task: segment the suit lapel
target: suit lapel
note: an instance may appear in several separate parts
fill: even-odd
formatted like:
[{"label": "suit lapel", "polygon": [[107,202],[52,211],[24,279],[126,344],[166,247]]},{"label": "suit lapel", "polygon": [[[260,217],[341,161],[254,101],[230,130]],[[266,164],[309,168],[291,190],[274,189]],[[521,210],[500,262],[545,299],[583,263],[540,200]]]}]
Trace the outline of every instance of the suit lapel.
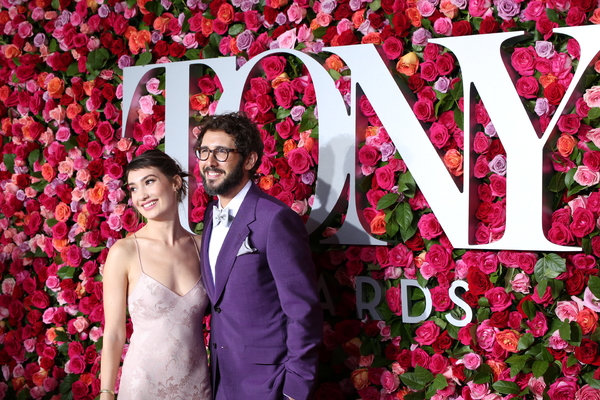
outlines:
[{"label": "suit lapel", "polygon": [[233,221],[219,253],[215,270],[217,275],[215,285],[214,300],[217,301],[221,296],[228,280],[239,249],[250,232],[249,224],[255,220],[256,204],[260,195],[261,191],[256,185],[252,184],[241,205]]},{"label": "suit lapel", "polygon": [[213,304],[216,299],[214,296],[215,287],[209,260],[209,254],[208,252],[213,225],[212,220],[212,202],[208,207],[208,211],[205,215],[203,237],[202,236],[201,257],[202,272],[204,279],[204,284],[209,298]]}]

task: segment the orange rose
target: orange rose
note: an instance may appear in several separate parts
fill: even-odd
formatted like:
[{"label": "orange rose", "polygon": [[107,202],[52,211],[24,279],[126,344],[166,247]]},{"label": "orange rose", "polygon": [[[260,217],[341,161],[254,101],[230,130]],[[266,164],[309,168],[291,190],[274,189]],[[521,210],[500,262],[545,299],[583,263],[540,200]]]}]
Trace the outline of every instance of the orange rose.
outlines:
[{"label": "orange rose", "polygon": [[149,11],[145,8],[145,4],[151,0],[137,0],[137,4],[142,14],[149,14]]},{"label": "orange rose", "polygon": [[283,149],[284,156],[287,157],[289,152],[297,148],[297,144],[293,139],[289,139],[284,142]]},{"label": "orange rose", "polygon": [[351,376],[351,380],[355,388],[358,390],[364,389],[365,387],[369,386],[370,383],[368,377],[368,369],[366,368],[363,368],[352,371]]},{"label": "orange rose", "polygon": [[411,21],[411,25],[418,28],[421,27],[421,22],[422,16],[418,10],[417,8],[411,7],[405,11],[406,17]]},{"label": "orange rose", "polygon": [[87,113],[82,116],[80,120],[80,124],[84,131],[89,131],[93,130],[96,126],[98,121],[98,117],[96,113],[92,112],[91,113]]},{"label": "orange rose", "polygon": [[95,81],[87,81],[83,83],[83,87],[84,91],[87,96],[91,96],[94,88],[95,86]]},{"label": "orange rose", "polygon": [[367,137],[378,136],[380,128],[376,126],[370,126],[366,128],[365,135]]},{"label": "orange rose", "polygon": [[382,41],[380,33],[376,32],[371,32],[362,38],[361,43],[364,44],[374,44],[379,45],[383,42]]},{"label": "orange rose", "polygon": [[202,34],[206,37],[210,36],[213,32],[212,20],[205,17],[203,17],[201,26]]},{"label": "orange rose", "polygon": [[81,373],[79,380],[86,384],[88,386],[90,386],[95,379],[96,378],[94,374],[87,372],[82,374]]},{"label": "orange rose", "polygon": [[151,35],[149,31],[145,30],[134,32],[130,35],[128,43],[130,51],[134,54],[139,54],[141,50],[145,49],[147,43],[149,43],[151,39]]},{"label": "orange rose", "polygon": [[217,18],[223,22],[228,24],[232,22],[233,20],[234,13],[234,9],[232,5],[228,3],[224,3],[220,5],[220,6],[217,13]]},{"label": "orange rose", "polygon": [[68,239],[52,239],[52,244],[54,248],[55,249],[60,252],[68,246]]},{"label": "orange rose", "polygon": [[68,205],[63,202],[60,202],[56,207],[55,212],[54,210],[55,215],[55,219],[61,222],[64,222],[68,220],[71,215],[71,209]]},{"label": "orange rose", "polygon": [[40,88],[45,90],[46,88],[46,79],[49,74],[48,72],[42,72],[37,76],[36,81],[40,87]]},{"label": "orange rose", "polygon": [[87,212],[83,211],[84,212],[80,212],[77,216],[77,223],[84,231],[87,230],[88,227],[89,215]]},{"label": "orange rose", "polygon": [[41,168],[41,170],[42,176],[45,181],[50,182],[56,177],[56,172],[52,166],[48,163],[44,163]]},{"label": "orange rose", "polygon": [[312,19],[310,23],[310,29],[314,31],[314,30],[319,28],[320,26],[320,25],[316,19]]},{"label": "orange rose", "polygon": [[363,24],[365,20],[364,16],[365,12],[365,9],[361,9],[357,11],[352,15],[352,21],[353,23],[355,28],[357,29]]},{"label": "orange rose", "polygon": [[325,64],[326,69],[332,69],[338,71],[339,73],[344,66],[344,64],[342,60],[341,60],[339,56],[335,55],[332,55],[326,59]]},{"label": "orange rose", "polygon": [[463,173],[463,156],[457,149],[451,149],[444,155],[443,159],[444,163],[448,169],[450,173],[456,176],[461,176]]},{"label": "orange rose", "polygon": [[48,372],[43,369],[40,369],[39,371],[33,374],[32,379],[33,383],[37,386],[42,386],[43,384],[44,379],[47,378],[48,374]]},{"label": "orange rose", "polygon": [[545,88],[555,81],[558,81],[558,78],[555,76],[551,74],[548,74],[540,76],[539,81],[543,88]]},{"label": "orange rose", "polygon": [[173,15],[169,13],[165,13],[155,19],[153,25],[154,29],[159,31],[163,34],[167,31],[170,21],[173,19]]},{"label": "orange rose", "polygon": [[66,113],[67,118],[71,119],[72,120],[73,119],[83,111],[83,107],[77,103],[72,103],[67,106]]},{"label": "orange rose", "polygon": [[590,19],[590,23],[591,22],[595,24],[600,24],[600,8],[596,8],[593,13],[593,15]]},{"label": "orange rose", "polygon": [[507,329],[497,333],[496,338],[497,341],[500,346],[507,351],[515,353],[517,352],[518,343],[521,336],[517,331],[511,329]]},{"label": "orange rose", "polygon": [[57,99],[62,97],[63,94],[65,89],[64,82],[61,78],[57,77],[53,77],[49,82],[47,86],[47,89],[50,96]]},{"label": "orange rose", "polygon": [[572,152],[577,143],[573,136],[569,134],[563,133],[559,138],[557,142],[557,148],[560,155],[564,157],[568,157]]},{"label": "orange rose", "polygon": [[441,3],[440,8],[440,12],[444,14],[447,18],[454,19],[458,14],[458,8],[449,0],[442,0]]},{"label": "orange rose", "polygon": [[236,55],[240,53],[241,52],[237,45],[237,41],[236,37],[232,37],[230,41],[230,49],[232,53]]},{"label": "orange rose", "polygon": [[379,212],[373,219],[370,223],[370,225],[371,233],[375,235],[382,235],[386,233],[386,228],[387,224],[385,220],[385,215],[383,212]]},{"label": "orange rose", "polygon": [[210,99],[207,95],[200,93],[193,95],[190,99],[190,107],[194,110],[202,112],[206,112],[207,111],[210,104]]},{"label": "orange rose", "polygon": [[263,190],[265,191],[269,189],[273,186],[274,182],[274,178],[272,174],[265,176],[261,176],[259,183],[259,187]]},{"label": "orange rose", "polygon": [[50,342],[54,342],[57,336],[57,333],[54,331],[59,330],[64,331],[64,329],[60,328],[55,328],[51,327],[53,328],[49,328],[46,333],[46,339]]},{"label": "orange rose", "polygon": [[[92,13],[93,13],[96,11],[100,4],[95,0],[87,0],[86,3],[87,7],[91,9]],[[50,2],[48,2],[48,5],[52,3]],[[44,7],[43,7],[41,8],[46,8]]]},{"label": "orange rose", "polygon": [[396,70],[401,73],[407,76],[411,76],[415,74],[419,66],[419,58],[415,52],[409,52],[401,57],[396,66]]},{"label": "orange rose", "polygon": [[278,87],[282,82],[289,82],[290,80],[289,76],[285,72],[275,78],[273,80],[271,83],[272,88],[274,89]]},{"label": "orange rose", "polygon": [[12,124],[10,119],[8,118],[4,118],[2,121],[2,129],[5,133],[6,132],[10,131]]},{"label": "orange rose", "polygon": [[8,13],[7,11],[0,11],[0,24],[6,24],[9,20],[10,22],[11,18]]},{"label": "orange rose", "polygon": [[489,359],[485,362],[491,369],[493,374],[494,380],[498,380],[500,375],[503,371],[507,369],[507,364],[501,361],[499,361],[495,360]]},{"label": "orange rose", "polygon": [[362,342],[358,337],[354,337],[345,343],[342,344],[342,347],[345,353],[349,355],[359,357],[360,355],[360,348],[362,344]]},{"label": "orange rose", "polygon": [[90,202],[94,204],[101,204],[104,199],[106,190],[106,186],[104,183],[100,182],[96,182],[95,187],[88,190],[89,198]]},{"label": "orange rose", "polygon": [[396,393],[396,397],[397,399],[404,400],[405,396],[411,392],[409,389],[399,389]]},{"label": "orange rose", "polygon": [[598,314],[586,307],[584,309],[577,313],[576,322],[581,326],[583,335],[586,335],[590,333],[595,331],[598,325]]},{"label": "orange rose", "polygon": [[21,55],[21,51],[18,47],[13,44],[8,44],[4,46],[4,56],[9,59],[18,57]]}]

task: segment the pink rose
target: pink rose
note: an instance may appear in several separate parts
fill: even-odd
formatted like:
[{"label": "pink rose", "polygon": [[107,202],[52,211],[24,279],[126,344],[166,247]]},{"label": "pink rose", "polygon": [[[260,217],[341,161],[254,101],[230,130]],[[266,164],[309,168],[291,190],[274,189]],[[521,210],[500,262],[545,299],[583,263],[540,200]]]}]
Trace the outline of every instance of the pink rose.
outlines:
[{"label": "pink rose", "polygon": [[489,384],[487,383],[481,384],[477,384],[472,381],[471,381],[467,383],[468,386],[471,390],[470,394],[471,398],[477,400],[484,399],[485,396],[490,393]]},{"label": "pink rose", "polygon": [[150,94],[157,95],[162,94],[162,90],[160,88],[159,90],[160,82],[157,78],[150,78],[146,84],[146,89]]},{"label": "pink rose", "polygon": [[156,102],[152,95],[144,95],[146,96],[141,96],[139,100],[139,105],[141,110],[144,114],[151,115],[153,114],[153,107],[156,103]]},{"label": "pink rose", "polygon": [[592,387],[587,384],[583,386],[576,392],[575,397],[576,400],[600,400],[600,390]]},{"label": "pink rose", "polygon": [[575,400],[575,394],[578,390],[577,381],[575,378],[567,377],[562,377],[550,385],[548,392],[549,397],[552,399],[571,400]]},{"label": "pink rose", "polygon": [[527,324],[530,330],[534,337],[540,337],[544,336],[548,329],[546,318],[544,314],[538,311],[535,316],[531,321],[527,321]]},{"label": "pink rose", "polygon": [[494,174],[490,176],[490,185],[491,191],[493,196],[498,197],[504,197],[506,194],[506,178],[502,176],[495,174]]},{"label": "pink rose", "polygon": [[476,133],[473,144],[473,151],[474,151],[478,154],[484,154],[488,152],[490,144],[491,144],[491,139],[483,132],[480,131]]},{"label": "pink rose", "polygon": [[397,287],[392,286],[387,290],[385,295],[386,297],[386,301],[391,311],[398,316],[402,315],[400,289]]},{"label": "pink rose", "polygon": [[77,355],[75,356],[70,358],[65,365],[65,372],[75,374],[80,374],[84,372],[85,370],[86,364],[84,359],[81,355]]},{"label": "pink rose", "polygon": [[422,345],[430,345],[434,343],[439,336],[441,332],[440,327],[432,321],[426,321],[415,330],[416,337],[414,338],[416,342]]},{"label": "pink rose", "polygon": [[477,342],[482,349],[489,351],[493,348],[495,341],[496,334],[499,332],[498,328],[493,327],[489,325],[489,320],[485,320],[477,327],[476,334],[476,338]]},{"label": "pink rose", "polygon": [[400,381],[399,377],[395,374],[388,370],[385,370],[381,375],[381,384],[383,389],[386,393],[390,394],[394,392],[398,389]]},{"label": "pink rose", "polygon": [[519,293],[528,294],[530,290],[531,285],[530,284],[530,280],[528,275],[523,273],[517,273],[513,278],[511,282],[511,286],[514,291]]},{"label": "pink rose", "polygon": [[279,36],[277,38],[277,43],[279,44],[279,48],[290,49],[294,49],[297,38],[296,35],[296,30],[295,28],[285,32]]},{"label": "pink rose", "polygon": [[588,167],[580,165],[581,166],[577,166],[577,170],[574,175],[574,180],[579,184],[583,186],[592,186],[597,185],[600,181],[600,172],[595,172],[589,169]]},{"label": "pink rose", "polygon": [[480,366],[482,361],[481,356],[480,356],[476,353],[468,353],[463,356],[463,357],[462,361],[465,367],[466,368],[470,370],[476,370]]},{"label": "pink rose", "polygon": [[586,104],[589,108],[600,107],[600,86],[594,86],[591,88],[586,90],[585,95],[584,93],[583,98]]}]

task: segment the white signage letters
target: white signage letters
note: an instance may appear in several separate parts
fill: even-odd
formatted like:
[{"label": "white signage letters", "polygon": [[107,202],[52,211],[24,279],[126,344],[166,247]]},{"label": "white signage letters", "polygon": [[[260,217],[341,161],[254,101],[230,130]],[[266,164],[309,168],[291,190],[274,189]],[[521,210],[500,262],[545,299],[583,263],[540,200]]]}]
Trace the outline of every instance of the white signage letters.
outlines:
[{"label": "white signage letters", "polygon": [[[315,202],[306,228],[312,232],[323,224],[342,195],[345,184],[349,185],[349,203],[345,222],[330,242],[345,244],[386,244],[369,235],[364,227],[362,213],[357,205],[356,178],[360,178],[356,155],[362,122],[357,105],[358,86],[368,98],[454,247],[458,248],[541,251],[580,251],[578,247],[559,246],[548,241],[544,235],[543,214],[544,150],[562,112],[573,104],[573,96],[585,70],[598,57],[600,25],[556,29],[555,31],[577,38],[581,48],[580,66],[556,114],[541,138],[537,134],[523,106],[508,72],[500,50],[501,44],[522,34],[517,32],[432,39],[434,43],[447,47],[456,57],[461,69],[464,88],[465,118],[464,184],[462,190],[456,185],[427,136],[425,130],[412,111],[412,94],[397,84],[386,63],[373,45],[343,46],[323,49],[341,57],[352,72],[352,102],[349,113],[333,81],[323,66],[309,55],[298,51],[281,49],[261,53],[237,70],[235,57],[228,57],[124,68],[123,114],[125,120],[123,136],[131,136],[136,115],[137,102],[148,79],[166,70],[166,151],[180,162],[189,171],[196,161],[191,150],[194,138],[191,133],[189,98],[197,89],[194,83],[199,65],[209,67],[218,75],[224,90],[217,107],[217,113],[239,109],[246,83],[260,59],[274,54],[287,53],[299,58],[308,68],[316,89],[319,127],[319,163]],[[498,242],[485,245],[474,245],[470,233],[472,214],[471,174],[472,160],[470,149],[472,86],[479,92],[507,154],[506,231]],[[184,226],[188,226],[189,201],[183,208],[181,215]]]}]

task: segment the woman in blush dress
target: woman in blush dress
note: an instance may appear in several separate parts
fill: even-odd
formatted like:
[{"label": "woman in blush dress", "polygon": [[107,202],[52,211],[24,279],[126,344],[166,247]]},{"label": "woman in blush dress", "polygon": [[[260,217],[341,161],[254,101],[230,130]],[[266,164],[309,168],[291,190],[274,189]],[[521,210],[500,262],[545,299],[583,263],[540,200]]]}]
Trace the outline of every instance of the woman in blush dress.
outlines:
[{"label": "woman in blush dress", "polygon": [[103,271],[105,320],[101,364],[101,400],[112,400],[115,396],[115,386],[126,337],[126,311],[128,307],[133,325],[133,332],[123,365],[118,393],[119,400],[154,399],[208,400],[212,398],[203,333],[203,318],[208,301],[200,273],[199,247],[202,238],[185,231],[179,220],[178,206],[187,192],[186,174],[172,158],[158,150],[150,150],[135,158],[126,168],[125,174],[133,206],[147,221],[146,225],[133,234],[116,242],[110,249]]}]

